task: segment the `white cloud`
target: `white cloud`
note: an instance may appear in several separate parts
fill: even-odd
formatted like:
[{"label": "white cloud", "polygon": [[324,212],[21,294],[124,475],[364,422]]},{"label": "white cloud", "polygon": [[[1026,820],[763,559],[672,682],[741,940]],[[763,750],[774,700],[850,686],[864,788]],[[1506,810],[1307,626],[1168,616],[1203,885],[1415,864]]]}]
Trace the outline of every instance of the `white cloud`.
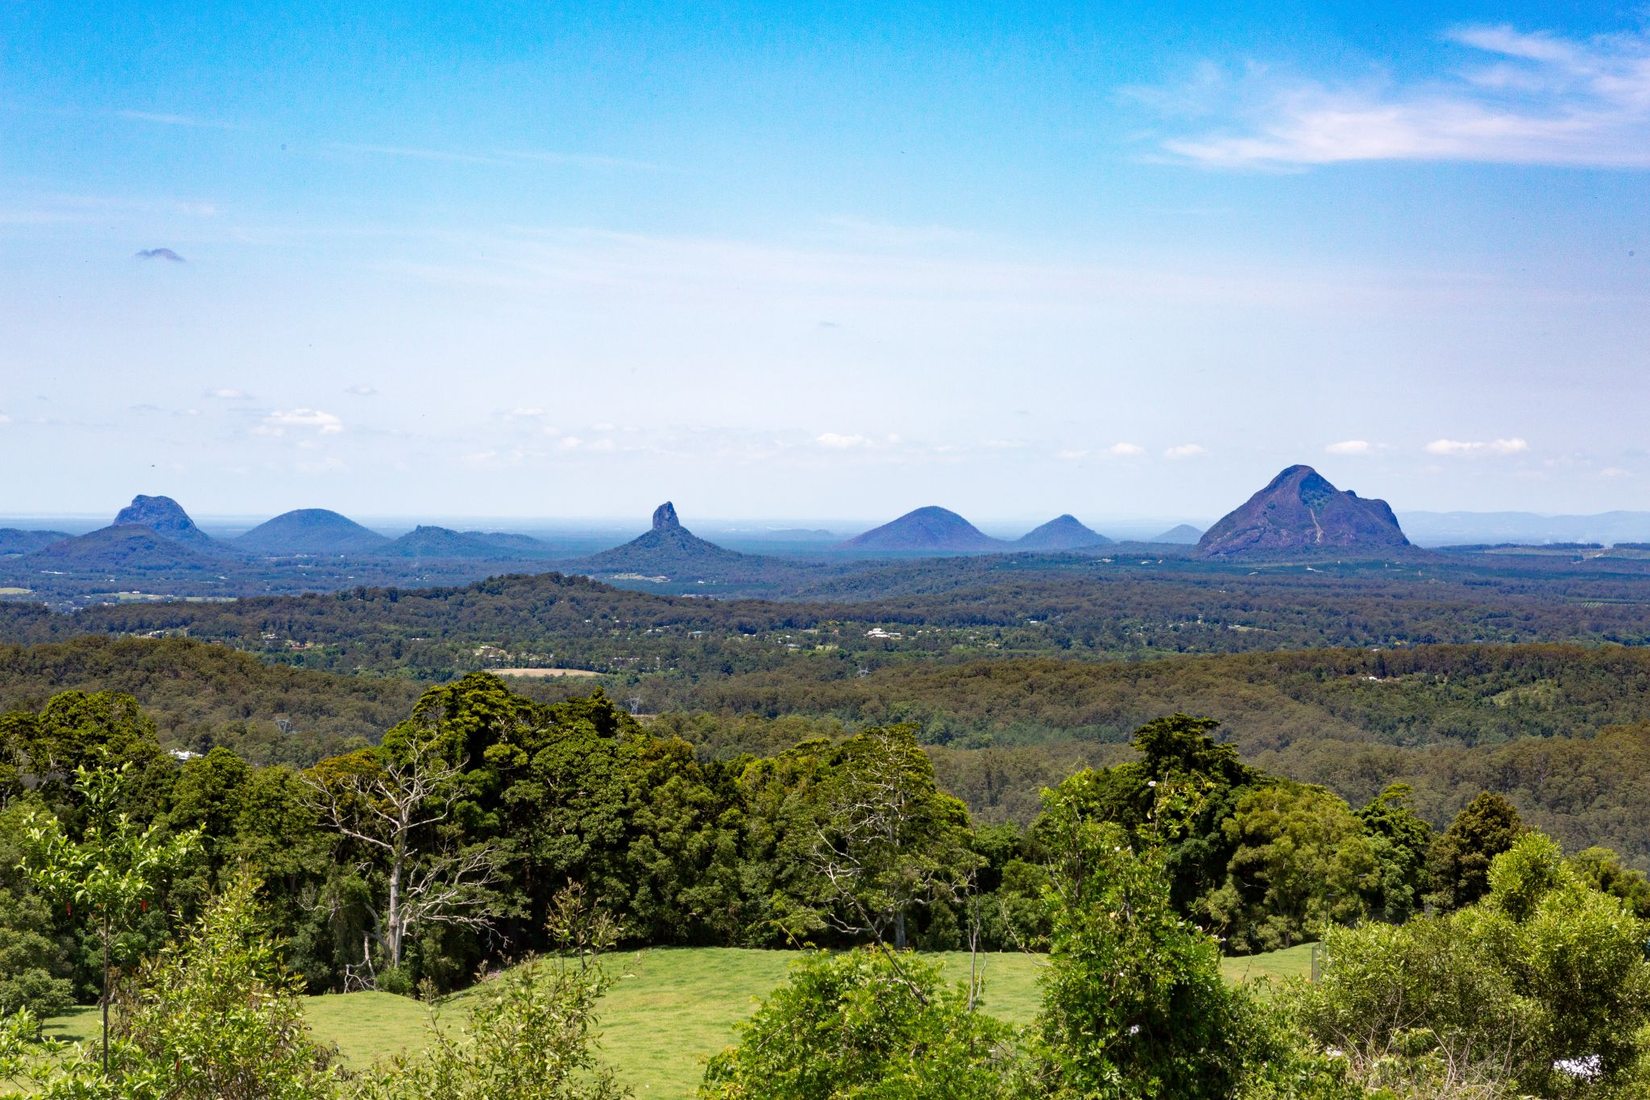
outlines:
[{"label": "white cloud", "polygon": [[1529,444],[1523,438],[1504,438],[1487,441],[1464,441],[1443,438],[1427,443],[1424,448],[1428,454],[1443,456],[1458,456],[1485,455],[1506,456],[1525,452],[1529,450]]},{"label": "white cloud", "polygon": [[1374,447],[1370,442],[1363,440],[1346,440],[1327,445],[1324,449],[1326,454],[1342,456],[1365,455],[1373,453]]},{"label": "white cloud", "polygon": [[[1214,167],[1288,167],[1374,160],[1456,161],[1601,167],[1650,167],[1650,33],[1616,34],[1582,39],[1519,31],[1507,26],[1478,26],[1451,30],[1446,39],[1473,52],[1478,65],[1428,80],[1349,87],[1306,82],[1283,83],[1268,69],[1255,65],[1239,80],[1225,82],[1223,101],[1241,105],[1225,131],[1170,140],[1164,146],[1175,155]],[[1212,103],[1205,71],[1186,93],[1200,103]]]},{"label": "white cloud", "polygon": [[356,396],[374,396],[378,394],[378,390],[372,386],[359,384],[346,387],[345,393]]},{"label": "white cloud", "polygon": [[11,423],[12,418],[8,415],[0,411],[0,425],[2,425]]},{"label": "white cloud", "polygon": [[1616,466],[1604,467],[1599,472],[1600,476],[1609,479],[1628,477],[1632,476],[1630,471],[1624,468]]},{"label": "white cloud", "polygon": [[558,443],[560,448],[570,451],[579,449],[585,443],[580,437],[569,435],[561,438]]},{"label": "white cloud", "polygon": [[1206,448],[1196,443],[1186,443],[1167,448],[1164,452],[1165,457],[1171,459],[1180,459],[1198,457],[1208,454]]},{"label": "white cloud", "polygon": [[252,395],[242,389],[225,387],[208,390],[205,395],[210,398],[225,400],[241,400],[250,398]]},{"label": "white cloud", "polygon": [[1108,454],[1119,457],[1136,457],[1144,455],[1147,451],[1144,447],[1134,443],[1119,441],[1108,448]]},{"label": "white cloud", "polygon": [[1057,452],[1057,458],[1063,461],[1078,461],[1088,456],[1089,451],[1080,449],[1063,449]]},{"label": "white cloud", "polygon": [[824,447],[836,449],[848,449],[864,447],[871,445],[871,441],[865,436],[856,434],[841,434],[829,432],[819,434],[815,439],[816,444]]},{"label": "white cloud", "polygon": [[255,434],[279,437],[285,435],[288,430],[309,429],[323,435],[339,434],[345,429],[342,422],[335,414],[308,408],[299,408],[290,410],[278,410],[265,416],[259,426],[254,429]]}]

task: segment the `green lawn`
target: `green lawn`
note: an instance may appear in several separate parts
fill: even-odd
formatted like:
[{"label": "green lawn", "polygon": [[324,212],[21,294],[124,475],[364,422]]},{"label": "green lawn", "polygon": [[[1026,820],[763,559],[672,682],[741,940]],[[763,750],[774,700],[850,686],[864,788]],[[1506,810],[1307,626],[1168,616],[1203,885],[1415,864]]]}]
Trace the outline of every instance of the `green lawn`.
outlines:
[{"label": "green lawn", "polygon": [[[719,948],[663,949],[616,953],[603,960],[614,983],[598,1009],[603,1054],[638,1097],[690,1098],[702,1073],[704,1060],[734,1040],[734,1026],[752,1012],[758,999],[782,981],[787,967],[796,957],[793,952]],[[346,1065],[366,1065],[376,1058],[423,1045],[430,1009],[413,1000],[379,992],[306,997],[306,1010],[317,1039],[335,1046]],[[1043,958],[1019,954],[992,954],[979,957],[985,986],[983,1010],[1017,1025],[1030,1022],[1038,1007],[1037,975]],[[1231,981],[1304,975],[1310,968],[1310,944],[1270,954],[1223,960],[1223,971]],[[61,1039],[93,1039],[99,1027],[96,1009],[84,1008],[49,1022],[48,1034]],[[965,982],[969,968],[968,954],[954,951],[940,956],[949,978]],[[443,1014],[450,1023],[469,999],[462,993],[445,1003]]]}]

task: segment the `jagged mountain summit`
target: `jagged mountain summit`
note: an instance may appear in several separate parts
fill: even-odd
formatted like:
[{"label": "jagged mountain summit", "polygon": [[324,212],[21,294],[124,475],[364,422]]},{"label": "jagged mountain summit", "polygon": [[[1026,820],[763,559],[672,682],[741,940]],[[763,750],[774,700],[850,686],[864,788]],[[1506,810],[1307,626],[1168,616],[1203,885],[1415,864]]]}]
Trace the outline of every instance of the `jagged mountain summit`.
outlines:
[{"label": "jagged mountain summit", "polygon": [[1075,550],[1111,544],[1113,540],[1092,530],[1069,514],[1064,514],[1041,525],[1015,541],[1014,545],[1020,549],[1051,551]]},{"label": "jagged mountain summit", "polygon": [[273,518],[237,537],[234,541],[236,547],[258,553],[276,555],[336,555],[370,553],[381,549],[391,540],[334,511],[314,508],[289,511]]},{"label": "jagged mountain summit", "polygon": [[165,538],[197,547],[210,546],[214,541],[198,528],[184,509],[174,499],[164,496],[151,496],[139,494],[133,498],[132,503],[115,515],[112,526],[134,525],[145,528]]},{"label": "jagged mountain summit", "polygon": [[1009,544],[985,535],[959,514],[937,506],[926,506],[912,511],[888,523],[861,534],[842,544],[844,548],[853,550],[900,553],[961,553],[1003,551]]},{"label": "jagged mountain summit", "polygon": [[667,500],[654,511],[650,530],[630,542],[593,555],[582,563],[587,570],[597,574],[634,573],[673,575],[717,565],[726,565],[746,561],[747,556],[697,537],[681,524],[673,504]]},{"label": "jagged mountain summit", "polygon": [[1340,491],[1308,465],[1294,465],[1280,472],[1268,485],[1205,532],[1196,550],[1204,558],[1271,557],[1326,551],[1379,551],[1410,546],[1389,505],[1383,500],[1361,498],[1351,491]]}]

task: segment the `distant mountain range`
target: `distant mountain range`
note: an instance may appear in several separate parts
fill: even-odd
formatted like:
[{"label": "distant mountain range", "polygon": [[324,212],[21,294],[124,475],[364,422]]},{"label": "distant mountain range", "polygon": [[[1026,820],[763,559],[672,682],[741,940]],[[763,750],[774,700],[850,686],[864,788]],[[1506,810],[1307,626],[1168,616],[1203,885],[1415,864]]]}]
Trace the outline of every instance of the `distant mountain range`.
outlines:
[{"label": "distant mountain range", "polygon": [[0,528],[0,556],[27,554],[72,537],[66,532],[47,530],[24,530],[13,528]]},{"label": "distant mountain range", "polygon": [[1203,558],[1274,557],[1306,553],[1390,550],[1411,546],[1386,501],[1361,498],[1349,491],[1340,491],[1309,466],[1295,464],[1279,473],[1270,483],[1204,533],[1197,545],[1197,554]]},{"label": "distant mountain range", "polygon": [[[805,591],[825,569],[857,568],[879,556],[1059,554],[1100,550],[1112,541],[1066,513],[1013,540],[988,536],[958,513],[936,506],[922,507],[839,544],[826,531],[800,529],[764,535],[773,542],[741,553],[697,536],[683,526],[669,501],[655,511],[650,530],[626,543],[579,558],[585,547],[556,546],[520,533],[469,531],[426,525],[391,539],[329,509],[298,509],[275,517],[234,538],[209,538],[174,499],[140,494],[106,527],[75,537],[59,531],[0,529],[0,587],[29,590],[55,600],[93,599],[136,587],[161,594],[222,595],[380,584],[453,583],[505,572],[575,571],[656,591],[761,595]],[[1613,512],[1595,516],[1541,516],[1529,513],[1405,513],[1403,526],[1385,503],[1341,491],[1308,466],[1292,466],[1204,533],[1186,524],[1164,531],[1150,542],[1195,546],[1194,555],[1211,560],[1264,559],[1319,554],[1381,556],[1409,548],[1411,539],[1426,545],[1582,543],[1650,544],[1650,512]],[[840,551],[845,562],[829,563],[831,552]]]},{"label": "distant mountain range", "polygon": [[140,494],[114,517],[112,527],[133,526],[145,528],[164,538],[196,547],[211,547],[216,542],[200,530],[180,505],[171,498],[163,496],[149,496]]},{"label": "distant mountain range", "polygon": [[1528,544],[1597,542],[1607,545],[1650,542],[1650,512],[1617,510],[1593,515],[1543,515],[1525,512],[1446,512],[1404,511],[1398,515],[1405,530],[1416,543],[1429,546],[1506,543]]},{"label": "distant mountain range", "polygon": [[939,506],[926,506],[912,511],[888,523],[863,533],[841,544],[843,549],[862,552],[909,554],[959,554],[1027,551],[1054,552],[1110,545],[1111,540],[1087,527],[1067,513],[1041,525],[1017,540],[1009,541],[988,536],[959,514]]}]

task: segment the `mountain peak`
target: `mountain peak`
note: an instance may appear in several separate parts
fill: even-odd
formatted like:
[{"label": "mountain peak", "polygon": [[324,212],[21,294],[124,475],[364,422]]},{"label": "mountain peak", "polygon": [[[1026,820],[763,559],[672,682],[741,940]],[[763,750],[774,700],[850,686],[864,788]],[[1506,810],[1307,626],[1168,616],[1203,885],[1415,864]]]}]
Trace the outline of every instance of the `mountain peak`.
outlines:
[{"label": "mountain peak", "polygon": [[595,573],[639,572],[678,576],[703,576],[707,569],[713,571],[747,563],[748,557],[698,537],[682,526],[672,503],[667,501],[653,512],[651,530],[624,544],[585,558],[585,564]]},{"label": "mountain peak", "polygon": [[1064,514],[1041,525],[1016,541],[1015,545],[1032,550],[1058,551],[1088,548],[1108,544],[1111,540],[1087,527],[1070,514]]},{"label": "mountain peak", "polygon": [[938,506],[926,506],[912,511],[888,523],[850,539],[843,545],[850,549],[881,552],[914,553],[954,553],[985,552],[1005,549],[1005,544],[982,533],[959,514]]},{"label": "mountain peak", "polygon": [[388,539],[335,512],[324,509],[300,509],[280,514],[235,539],[236,546],[258,552],[276,554],[339,554],[370,551],[388,544]]},{"label": "mountain peak", "polygon": [[1340,491],[1308,465],[1294,465],[1283,470],[1241,507],[1228,514],[1202,535],[1197,552],[1202,557],[1264,556],[1302,552],[1391,549],[1410,545],[1389,506],[1382,500],[1360,498],[1351,491]]},{"label": "mountain peak", "polygon": [[133,498],[132,503],[116,514],[113,526],[133,525],[146,528],[168,539],[193,543],[204,543],[210,541],[176,501],[166,496],[151,496],[139,494]]}]

